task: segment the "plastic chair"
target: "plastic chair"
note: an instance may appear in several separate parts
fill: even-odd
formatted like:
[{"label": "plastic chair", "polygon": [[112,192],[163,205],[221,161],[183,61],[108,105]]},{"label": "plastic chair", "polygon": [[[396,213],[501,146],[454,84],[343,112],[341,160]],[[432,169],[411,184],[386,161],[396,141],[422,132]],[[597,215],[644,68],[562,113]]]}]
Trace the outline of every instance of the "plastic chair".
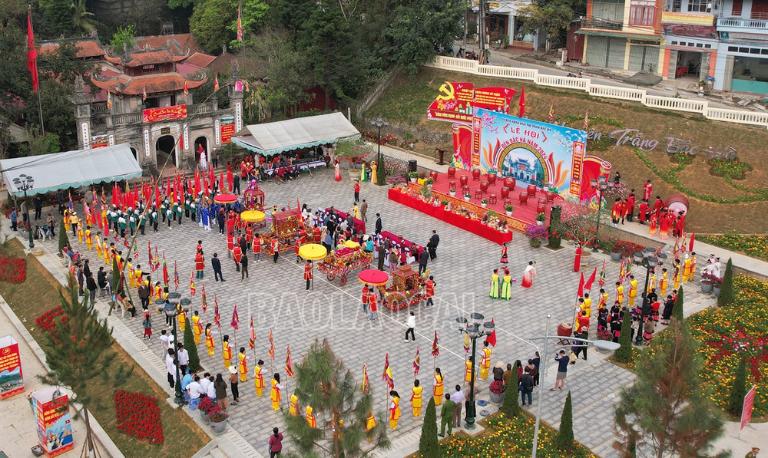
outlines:
[{"label": "plastic chair", "polygon": [[490,193],[489,196],[488,202],[491,204],[493,204],[497,203],[497,197],[495,193]]},{"label": "plastic chair", "polygon": [[519,194],[519,203],[522,205],[527,205],[528,195],[525,191],[521,191]]}]

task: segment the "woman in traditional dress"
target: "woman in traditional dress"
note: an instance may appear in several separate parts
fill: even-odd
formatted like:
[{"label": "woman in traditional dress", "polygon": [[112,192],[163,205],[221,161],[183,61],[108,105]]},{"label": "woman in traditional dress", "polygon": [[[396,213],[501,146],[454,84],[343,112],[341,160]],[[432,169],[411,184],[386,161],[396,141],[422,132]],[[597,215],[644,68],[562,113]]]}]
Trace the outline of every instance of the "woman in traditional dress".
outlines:
[{"label": "woman in traditional dress", "polygon": [[434,381],[433,396],[436,407],[442,404],[444,392],[444,382],[442,373],[440,368],[435,368],[434,375]]},{"label": "woman in traditional dress", "polygon": [[500,263],[505,264],[509,263],[508,262],[508,244],[504,243],[502,247]]},{"label": "woman in traditional dress", "polygon": [[397,391],[393,390],[389,392],[391,399],[389,409],[390,413],[389,418],[389,424],[391,429],[393,430],[397,429],[398,421],[401,415],[400,402],[400,397]]},{"label": "woman in traditional dress", "polygon": [[335,173],[334,179],[338,182],[341,181],[340,163],[338,162],[340,161],[336,160],[334,165]]},{"label": "woman in traditional dress", "polygon": [[662,211],[659,218],[660,231],[659,232],[661,238],[664,239],[668,238],[671,225],[673,221],[670,213],[666,211]]},{"label": "woman in traditional dress", "polygon": [[499,278],[498,269],[494,269],[491,277],[490,290],[489,296],[492,298],[499,298]]},{"label": "woman in traditional dress", "polygon": [[524,271],[521,284],[525,288],[530,288],[536,275],[536,270],[534,266],[534,261],[529,261],[529,262]]},{"label": "woman in traditional dress", "polygon": [[500,296],[502,299],[509,300],[511,299],[511,275],[509,269],[505,268],[504,273],[503,280],[501,284],[501,291]]}]

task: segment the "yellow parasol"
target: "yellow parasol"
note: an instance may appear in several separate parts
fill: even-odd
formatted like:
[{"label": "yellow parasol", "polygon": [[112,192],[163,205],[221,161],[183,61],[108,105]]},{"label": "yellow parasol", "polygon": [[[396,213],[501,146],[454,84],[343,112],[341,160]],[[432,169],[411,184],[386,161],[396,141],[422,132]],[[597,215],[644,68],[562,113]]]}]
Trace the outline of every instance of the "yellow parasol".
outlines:
[{"label": "yellow parasol", "polygon": [[343,246],[351,249],[355,249],[360,247],[360,245],[359,243],[352,240],[347,240],[342,243]]},{"label": "yellow parasol", "polygon": [[302,259],[307,260],[320,260],[325,258],[327,254],[327,250],[323,245],[317,244],[304,244],[299,247],[299,255]]},{"label": "yellow parasol", "polygon": [[248,223],[255,223],[262,222],[265,218],[264,212],[257,210],[248,210],[244,211],[240,214],[241,221]]}]

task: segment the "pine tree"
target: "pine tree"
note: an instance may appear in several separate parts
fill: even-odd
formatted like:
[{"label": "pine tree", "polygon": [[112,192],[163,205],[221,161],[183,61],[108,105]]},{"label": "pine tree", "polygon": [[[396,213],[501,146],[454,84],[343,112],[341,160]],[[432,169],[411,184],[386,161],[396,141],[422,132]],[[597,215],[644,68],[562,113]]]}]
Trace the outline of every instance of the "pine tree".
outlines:
[{"label": "pine tree", "polygon": [[285,418],[288,433],[301,456],[316,456],[319,452],[333,456],[357,457],[362,455],[361,441],[366,439],[376,448],[386,449],[391,445],[387,436],[387,425],[382,415],[377,419],[375,427],[366,432],[366,421],[373,411],[373,400],[370,386],[367,393],[363,393],[359,390],[352,374],[336,356],[326,340],[320,342],[316,340],[310,347],[306,355],[300,363],[296,365],[295,390],[301,404],[312,406],[317,419],[317,428],[310,428],[302,416],[292,416],[286,413]]},{"label": "pine tree", "polygon": [[435,407],[434,397],[430,397],[425,413],[419,444],[419,452],[422,458],[438,458],[441,456],[438,442],[437,429],[436,406]]},{"label": "pine tree", "polygon": [[718,299],[718,306],[726,306],[732,304],[735,298],[735,294],[733,284],[733,268],[732,259],[729,258],[722,281],[720,292]]},{"label": "pine tree", "polygon": [[613,358],[618,362],[625,363],[631,362],[633,348],[632,347],[631,318],[631,313],[625,308],[624,311],[619,340],[620,348],[614,352]]},{"label": "pine tree", "polygon": [[574,437],[573,431],[572,410],[572,403],[571,392],[569,390],[561,416],[561,420],[559,430],[554,442],[557,447],[561,450],[571,450],[573,445]]},{"label": "pine tree", "polygon": [[743,401],[747,391],[746,388],[746,362],[743,356],[740,360],[735,374],[735,378],[732,386],[729,400],[728,411],[732,416],[739,417],[742,413]]},{"label": "pine tree", "polygon": [[63,219],[61,219],[59,227],[58,244],[58,248],[60,253],[69,243],[68,237],[65,224]]},{"label": "pine tree", "polygon": [[682,284],[678,290],[678,293],[672,309],[672,316],[680,322],[682,323],[684,319],[684,294],[683,287]]},{"label": "pine tree", "polygon": [[104,386],[115,387],[122,385],[131,374],[122,364],[116,364],[113,370],[116,354],[112,349],[112,329],[107,326],[106,319],[99,319],[98,314],[86,296],[80,301],[76,282],[70,277],[68,288],[60,291],[60,300],[63,313],[61,318],[56,321],[55,328],[44,334],[43,344],[50,369],[49,373],[40,377],[42,382],[52,386],[65,386],[71,389],[73,393],[69,399],[70,404],[76,409],[76,418],[83,417],[86,425],[86,438],[83,445],[86,456],[94,456],[95,446],[91,429],[89,413],[95,410],[100,410],[105,408],[91,392],[101,390]]},{"label": "pine tree", "polygon": [[696,344],[683,323],[676,319],[671,321],[667,330],[654,338],[654,352],[643,352],[637,364],[636,371],[637,378],[633,386],[622,390],[615,414],[616,429],[621,439],[617,444],[626,455],[630,450],[630,445],[647,452],[648,456],[705,456],[711,444],[723,431],[722,421],[702,389],[699,375],[701,361],[696,349]]},{"label": "pine tree", "polygon": [[190,319],[186,316],[185,321],[185,328],[183,338],[184,347],[187,351],[189,356],[189,371],[193,373],[201,369],[197,348],[195,343]]},{"label": "pine tree", "polygon": [[519,383],[517,370],[513,368],[509,385],[505,389],[503,402],[500,410],[510,419],[519,415],[521,411],[521,407],[518,403],[518,387]]}]

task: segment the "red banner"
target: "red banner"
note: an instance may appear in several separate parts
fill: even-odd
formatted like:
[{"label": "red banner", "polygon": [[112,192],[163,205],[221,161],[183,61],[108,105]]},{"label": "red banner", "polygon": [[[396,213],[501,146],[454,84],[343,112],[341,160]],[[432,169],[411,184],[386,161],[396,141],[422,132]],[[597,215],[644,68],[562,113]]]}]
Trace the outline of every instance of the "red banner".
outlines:
[{"label": "red banner", "polygon": [[510,103],[515,93],[514,89],[502,87],[485,87],[481,88],[475,88],[474,95],[471,105],[475,108],[482,108],[505,113],[509,113]]},{"label": "red banner", "polygon": [[230,122],[232,123],[221,124],[220,129],[221,140],[222,144],[227,144],[231,143],[231,139],[235,132],[235,127],[234,122]]},{"label": "red banner", "polygon": [[185,104],[171,106],[154,108],[144,109],[143,112],[143,122],[147,123],[151,123],[170,120],[185,119],[187,116],[187,105]]},{"label": "red banner", "polygon": [[516,93],[514,89],[502,87],[491,87],[475,88],[472,82],[444,82],[439,89],[439,93],[429,107],[427,113],[429,119],[443,121],[459,122],[468,124],[472,122],[474,108],[482,108],[505,113],[509,113],[510,103]]},{"label": "red banner", "polygon": [[753,408],[754,404],[754,400],[756,393],[756,386],[753,386],[747,394],[745,395],[743,403],[741,419],[740,424],[740,430],[742,430],[745,426],[751,422]]},{"label": "red banner", "polygon": [[23,378],[18,344],[14,338],[10,336],[0,337],[0,399],[4,399],[24,391]]}]

